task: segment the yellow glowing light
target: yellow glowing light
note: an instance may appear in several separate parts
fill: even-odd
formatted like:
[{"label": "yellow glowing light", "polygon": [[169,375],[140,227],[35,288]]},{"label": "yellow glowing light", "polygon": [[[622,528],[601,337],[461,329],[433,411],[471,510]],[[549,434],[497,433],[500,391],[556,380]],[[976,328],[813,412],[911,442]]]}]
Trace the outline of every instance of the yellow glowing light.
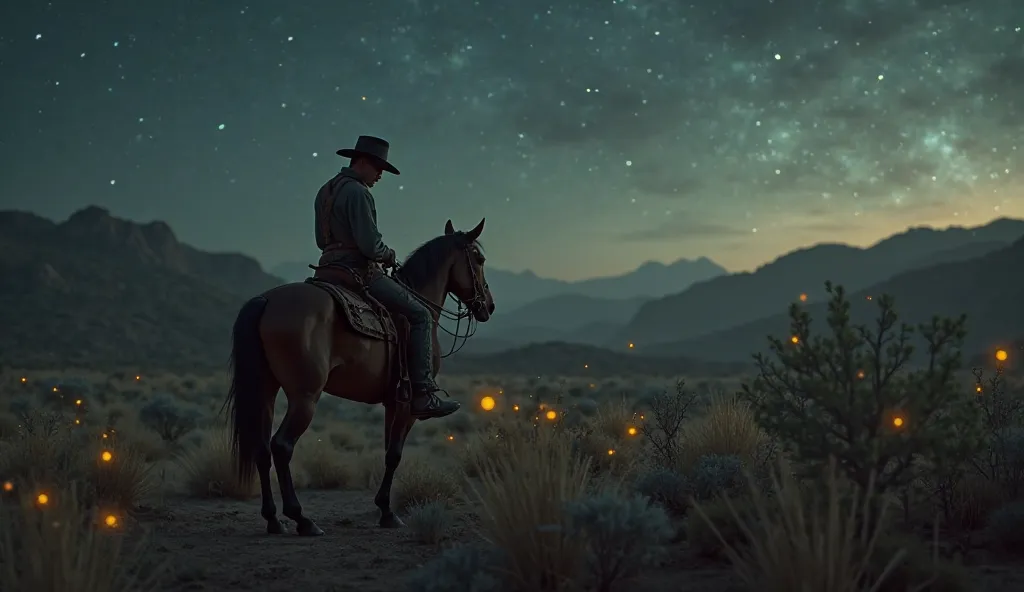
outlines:
[{"label": "yellow glowing light", "polygon": [[52,387],[52,392],[56,393],[56,392],[60,391],[59,390],[57,386],[53,386],[55,387]]},{"label": "yellow glowing light", "polygon": [[1000,349],[995,354],[995,359],[1001,362],[1008,360],[1008,352],[1004,350]]},{"label": "yellow glowing light", "polygon": [[140,375],[136,375],[135,378],[136,381],[140,381],[141,380],[141,376]]},{"label": "yellow glowing light", "polygon": [[800,343],[799,342],[799,337],[797,336],[792,336],[790,339],[790,341],[794,344]]},{"label": "yellow glowing light", "polygon": [[38,505],[44,505],[48,504],[49,500],[49,496],[45,493],[41,493],[37,495],[36,501]]},{"label": "yellow glowing light", "polygon": [[642,413],[639,417],[640,420],[644,420],[644,416]]},{"label": "yellow glowing light", "polygon": [[981,385],[979,384],[980,385],[976,385],[976,391],[977,393],[981,393],[982,391],[983,390]]},{"label": "yellow glowing light", "polygon": [[589,368],[589,364],[584,364],[584,368],[587,369]]},{"label": "yellow glowing light", "polygon": [[448,441],[454,441],[454,435],[448,435],[447,438]]},{"label": "yellow glowing light", "polygon": [[872,296],[868,295],[870,296],[866,296],[866,300],[870,301],[873,300]]},{"label": "yellow glowing light", "polygon": [[635,344],[631,342],[628,344],[628,348],[633,349],[635,346]]},{"label": "yellow glowing light", "polygon": [[27,378],[25,377],[23,377],[20,379],[21,383],[25,383],[27,382]]},{"label": "yellow glowing light", "polygon": [[596,388],[596,384],[594,383],[589,383],[589,388],[594,389],[592,388]]},{"label": "yellow glowing light", "polygon": [[81,399],[77,399],[75,402],[75,405],[78,406],[82,405],[82,401]]},{"label": "yellow glowing light", "polygon": [[13,482],[9,481],[5,481],[3,484],[3,491],[8,492],[12,491],[14,489],[14,485]]},{"label": "yellow glowing light", "polygon": [[105,517],[104,522],[106,526],[110,527],[114,527],[118,524],[118,520],[116,516],[112,514],[110,514]]},{"label": "yellow glowing light", "polygon": [[557,417],[557,412],[553,410],[548,410],[545,416],[548,420],[555,420]]},{"label": "yellow glowing light", "polygon": [[630,436],[635,436],[638,432],[637,428],[632,426],[629,426],[627,430],[627,434]]},{"label": "yellow glowing light", "polygon": [[893,424],[895,427],[899,427],[903,426],[904,422],[904,418],[898,416],[893,418]]},{"label": "yellow glowing light", "polygon": [[615,450],[613,449],[608,449],[607,453],[610,457],[611,456],[615,454]]},{"label": "yellow glowing light", "polygon": [[80,423],[81,423],[79,418],[75,418],[74,421],[74,422],[76,425],[80,425]]},{"label": "yellow glowing light", "polygon": [[519,409],[519,405],[515,404],[517,405],[513,405],[513,411],[518,412],[520,408]]},{"label": "yellow glowing light", "polygon": [[110,462],[113,460],[113,456],[112,452],[105,450],[101,452],[101,460],[104,462]]},{"label": "yellow glowing light", "polygon": [[109,437],[107,433],[103,433],[102,436],[103,439],[107,439]]},{"label": "yellow glowing light", "polygon": [[496,402],[494,398],[490,396],[486,396],[481,399],[480,406],[485,411],[490,411],[494,409],[496,405]]},{"label": "yellow glowing light", "polygon": [[799,296],[799,300],[802,302],[806,302],[808,298],[807,294],[805,293],[801,293]]},{"label": "yellow glowing light", "polygon": [[856,376],[859,379],[863,379],[865,376],[865,372],[862,370],[858,370]]}]

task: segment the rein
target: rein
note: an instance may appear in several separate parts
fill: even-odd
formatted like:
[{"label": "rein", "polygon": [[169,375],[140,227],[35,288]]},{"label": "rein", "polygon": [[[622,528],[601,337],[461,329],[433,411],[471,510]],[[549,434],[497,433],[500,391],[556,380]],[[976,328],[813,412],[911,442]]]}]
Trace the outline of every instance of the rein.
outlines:
[{"label": "rein", "polygon": [[[438,318],[434,322],[436,328],[454,338],[449,352],[441,355],[442,360],[447,358],[461,350],[476,331],[478,324],[472,316],[472,306],[484,306],[484,299],[483,288],[470,258],[469,247],[464,247],[463,251],[467,261],[467,267],[472,278],[474,293],[470,303],[464,303],[462,299],[456,296],[458,309],[454,312],[448,309],[444,305],[452,294],[447,290],[440,305],[431,302],[410,286],[401,278],[401,267],[397,265],[390,270],[390,277],[408,290],[411,296],[437,314]],[[450,331],[439,323],[442,317],[456,322],[456,327],[454,331]],[[460,334],[460,329],[463,318],[468,320],[465,334]]]}]

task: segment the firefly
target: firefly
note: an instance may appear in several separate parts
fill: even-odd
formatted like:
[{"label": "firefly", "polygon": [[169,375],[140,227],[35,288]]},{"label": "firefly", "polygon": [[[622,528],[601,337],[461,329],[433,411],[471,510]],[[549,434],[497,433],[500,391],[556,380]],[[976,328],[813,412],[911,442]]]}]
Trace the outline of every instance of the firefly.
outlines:
[{"label": "firefly", "polygon": [[904,422],[903,418],[897,416],[897,417],[893,418],[893,425],[896,427],[902,427],[904,423]]},{"label": "firefly", "polygon": [[995,359],[1001,362],[1008,360],[1008,352],[1002,349],[1000,349],[995,354]]},{"label": "firefly", "polygon": [[799,300],[802,302],[806,302],[808,299],[808,297],[806,293],[801,293],[799,296]]},{"label": "firefly", "polygon": [[790,341],[794,344],[798,344],[799,342],[799,337],[794,335],[794,336],[791,337]]},{"label": "firefly", "polygon": [[555,420],[557,417],[557,412],[553,410],[549,410],[546,414],[546,418],[549,420]]},{"label": "firefly", "polygon": [[37,504],[42,506],[48,504],[49,500],[49,496],[45,493],[38,493],[36,500]]},{"label": "firefly", "polygon": [[111,528],[116,526],[118,522],[117,516],[110,514],[105,517],[104,521],[105,525]]},{"label": "firefly", "polygon": [[490,411],[494,409],[496,405],[496,402],[494,398],[490,396],[486,396],[481,399],[480,406],[485,411]]},{"label": "firefly", "polygon": [[9,481],[5,481],[3,484],[3,491],[8,492],[13,491],[14,487],[14,486],[13,482]]},{"label": "firefly", "polygon": [[101,460],[104,462],[110,462],[113,460],[113,456],[112,452],[105,450],[101,452]]},{"label": "firefly", "polygon": [[635,436],[637,433],[637,428],[632,426],[629,426],[627,430],[627,434],[631,436]]}]

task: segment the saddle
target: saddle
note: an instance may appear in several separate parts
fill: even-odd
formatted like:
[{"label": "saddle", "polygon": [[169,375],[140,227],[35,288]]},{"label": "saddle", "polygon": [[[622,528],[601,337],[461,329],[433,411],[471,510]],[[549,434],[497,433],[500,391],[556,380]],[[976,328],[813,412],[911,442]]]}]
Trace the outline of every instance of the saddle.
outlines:
[{"label": "saddle", "polygon": [[411,385],[408,372],[407,353],[410,326],[407,319],[399,314],[394,314],[369,294],[363,278],[357,271],[345,266],[335,265],[310,265],[315,274],[304,282],[318,287],[330,295],[351,329],[364,337],[389,343],[387,368],[392,388],[387,389],[385,396],[397,401],[408,401],[411,395]]}]

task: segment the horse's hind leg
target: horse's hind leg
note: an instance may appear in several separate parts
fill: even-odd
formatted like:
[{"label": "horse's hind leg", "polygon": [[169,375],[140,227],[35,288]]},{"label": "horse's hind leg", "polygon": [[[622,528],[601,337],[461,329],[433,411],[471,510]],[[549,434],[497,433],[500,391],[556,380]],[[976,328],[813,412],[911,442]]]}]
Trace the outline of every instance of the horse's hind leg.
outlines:
[{"label": "horse's hind leg", "polygon": [[286,387],[285,393],[288,400],[288,409],[282,423],[271,440],[270,447],[282,495],[283,514],[288,518],[295,521],[298,535],[317,536],[325,533],[311,520],[303,515],[301,506],[296,493],[290,469],[290,464],[297,441],[308,428],[314,415],[320,392],[289,392]]},{"label": "horse's hind leg", "polygon": [[260,482],[262,502],[261,515],[267,522],[267,534],[283,534],[283,528],[277,517],[277,510],[272,492],[270,471],[272,462],[271,447],[271,438],[274,407],[278,386],[274,385],[274,391],[267,399],[264,422],[261,423],[261,432],[259,436],[259,441],[256,445],[255,462]]}]

